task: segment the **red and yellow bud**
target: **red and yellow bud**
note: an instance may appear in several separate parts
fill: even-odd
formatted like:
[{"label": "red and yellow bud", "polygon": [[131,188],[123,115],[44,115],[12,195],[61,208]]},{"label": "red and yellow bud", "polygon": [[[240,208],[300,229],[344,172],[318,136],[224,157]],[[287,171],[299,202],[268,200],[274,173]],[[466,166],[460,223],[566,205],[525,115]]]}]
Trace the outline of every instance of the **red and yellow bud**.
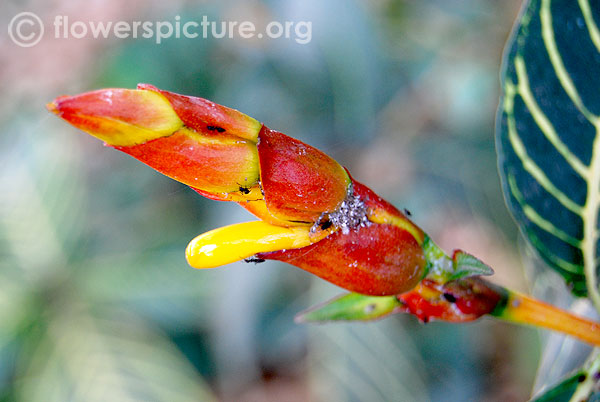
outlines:
[{"label": "red and yellow bud", "polygon": [[423,322],[427,322],[431,320],[439,320],[451,322],[465,322],[474,320],[486,314],[490,314],[506,296],[504,290],[476,277],[471,277],[464,279],[451,281],[444,284],[428,279],[423,280],[416,288],[409,292],[396,296],[403,306],[402,310],[414,315]]},{"label": "red and yellow bud", "polygon": [[69,97],[59,97],[47,108],[68,122],[102,140],[107,144],[132,156],[162,173],[191,187],[200,194],[212,199],[236,202],[260,218],[262,222],[252,222],[220,228],[196,237],[188,246],[186,254],[189,264],[198,268],[211,268],[256,255],[260,258],[281,260],[297,266],[349,290],[370,295],[388,295],[401,293],[413,288],[424,276],[426,263],[422,247],[424,239],[424,233],[399,211],[361,184],[353,181],[345,169],[333,159],[317,149],[269,128],[242,113],[201,98],[179,95],[142,84],[136,90],[106,89]]}]

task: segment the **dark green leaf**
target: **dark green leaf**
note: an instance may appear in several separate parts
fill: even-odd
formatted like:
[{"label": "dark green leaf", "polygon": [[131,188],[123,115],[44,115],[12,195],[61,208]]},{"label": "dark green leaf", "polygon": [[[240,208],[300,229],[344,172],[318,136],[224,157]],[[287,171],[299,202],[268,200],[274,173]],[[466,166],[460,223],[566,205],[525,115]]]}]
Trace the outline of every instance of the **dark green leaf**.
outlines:
[{"label": "dark green leaf", "polygon": [[[507,47],[502,76],[504,93],[499,108],[496,132],[499,163],[506,200],[522,231],[542,258],[563,276],[575,294],[582,296],[590,289],[594,289],[591,295],[600,306],[600,296],[596,290],[596,261],[598,257],[598,214],[600,199],[600,143],[598,132],[600,125],[600,3],[586,0],[533,0],[525,5],[519,22]],[[591,285],[586,289],[586,276]]]},{"label": "dark green leaf", "polygon": [[598,401],[600,398],[600,394],[597,390],[598,374],[600,367],[600,356],[595,352],[588,360],[582,368],[571,374],[557,384],[548,389],[544,389],[541,393],[532,399],[533,402],[592,401]]},{"label": "dark green leaf", "polygon": [[565,379],[558,384],[547,390],[545,390],[542,394],[535,397],[531,402],[558,402],[563,401],[568,402],[576,391],[577,387],[582,379],[585,379],[585,372],[581,371],[578,371]]}]

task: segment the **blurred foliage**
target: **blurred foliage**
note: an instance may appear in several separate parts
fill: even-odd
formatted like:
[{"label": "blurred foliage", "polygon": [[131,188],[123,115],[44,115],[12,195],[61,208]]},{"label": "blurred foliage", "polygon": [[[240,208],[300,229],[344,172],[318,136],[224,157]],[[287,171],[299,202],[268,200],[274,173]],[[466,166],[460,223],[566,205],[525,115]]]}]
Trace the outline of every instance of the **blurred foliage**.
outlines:
[{"label": "blurred foliage", "polygon": [[[152,40],[43,41],[31,49],[10,49],[1,88],[14,95],[2,116],[0,191],[0,391],[3,400],[159,400],[278,400],[377,401],[522,400],[528,398],[539,356],[536,332],[486,320],[461,327],[438,322],[423,326],[410,317],[398,316],[374,324],[309,326],[294,324],[294,314],[338,293],[339,289],[283,264],[235,264],[219,270],[194,271],[186,265],[183,252],[188,240],[207,229],[250,218],[235,206],[209,201],[122,154],[102,148],[97,141],[46,115],[42,105],[59,94],[105,87],[132,87],[143,81],[172,91],[205,97],[239,109],[281,131],[326,151],[350,169],[353,175],[399,207],[408,207],[417,223],[448,249],[465,248],[493,267],[500,282],[511,287],[526,288],[516,249],[517,230],[504,205],[496,167],[493,134],[501,54],[520,2],[425,0],[331,1],[301,0],[162,4],[134,2],[126,6],[111,0],[98,5],[65,1],[54,8],[31,1],[27,6],[42,15],[68,14],[71,18],[172,20],[177,13],[185,20],[199,20],[206,14],[211,20],[312,21],[312,43],[302,46],[291,40],[169,39],[158,45]],[[8,2],[6,15],[16,15],[20,6]]]}]

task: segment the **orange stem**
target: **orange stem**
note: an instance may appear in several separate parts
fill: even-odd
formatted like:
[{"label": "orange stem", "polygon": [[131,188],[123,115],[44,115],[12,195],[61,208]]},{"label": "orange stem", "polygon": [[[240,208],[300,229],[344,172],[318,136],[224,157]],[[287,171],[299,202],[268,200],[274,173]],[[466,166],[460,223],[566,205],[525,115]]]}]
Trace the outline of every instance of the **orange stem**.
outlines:
[{"label": "orange stem", "polygon": [[564,333],[596,346],[600,346],[600,323],[595,322],[575,315],[569,312],[530,297],[510,291],[508,291],[508,297],[504,306],[499,306],[491,314],[499,318],[510,322],[540,327]]}]

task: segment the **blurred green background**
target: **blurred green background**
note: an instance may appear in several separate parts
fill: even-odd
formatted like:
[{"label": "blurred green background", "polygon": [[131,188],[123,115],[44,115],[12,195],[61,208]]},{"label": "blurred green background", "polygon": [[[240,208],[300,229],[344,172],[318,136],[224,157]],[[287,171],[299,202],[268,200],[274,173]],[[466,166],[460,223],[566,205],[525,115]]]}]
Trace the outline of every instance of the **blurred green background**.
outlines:
[{"label": "blurred green background", "polygon": [[[498,283],[528,292],[516,229],[502,198],[494,148],[494,118],[499,95],[499,73],[502,50],[520,6],[520,1],[470,0],[194,1],[6,1],[0,5],[3,27],[20,11],[34,11],[45,22],[46,34],[36,46],[22,49],[10,41],[4,27],[0,33],[0,133],[0,400],[13,401],[205,401],[514,401],[527,399],[534,384],[541,344],[538,332],[485,319],[464,326],[435,322],[423,326],[412,317],[399,315],[374,324],[294,325],[295,313],[338,294],[341,290],[290,266],[273,262],[257,265],[240,263],[213,270],[196,271],[187,266],[183,253],[189,239],[211,228],[250,219],[246,212],[232,204],[210,201],[129,157],[109,149],[46,112],[44,104],[60,94],[72,94],[102,87],[133,87],[142,81],[166,90],[204,97],[240,110],[278,130],[324,150],[350,169],[352,175],[401,208],[409,208],[415,221],[446,249],[464,248],[494,267]],[[310,21],[312,38],[307,45],[291,39],[170,38],[157,45],[154,39],[54,39],[52,22],[57,14],[84,21],[184,20],[251,21],[260,27],[270,21]],[[552,289],[554,278],[550,275],[541,290]]]}]

